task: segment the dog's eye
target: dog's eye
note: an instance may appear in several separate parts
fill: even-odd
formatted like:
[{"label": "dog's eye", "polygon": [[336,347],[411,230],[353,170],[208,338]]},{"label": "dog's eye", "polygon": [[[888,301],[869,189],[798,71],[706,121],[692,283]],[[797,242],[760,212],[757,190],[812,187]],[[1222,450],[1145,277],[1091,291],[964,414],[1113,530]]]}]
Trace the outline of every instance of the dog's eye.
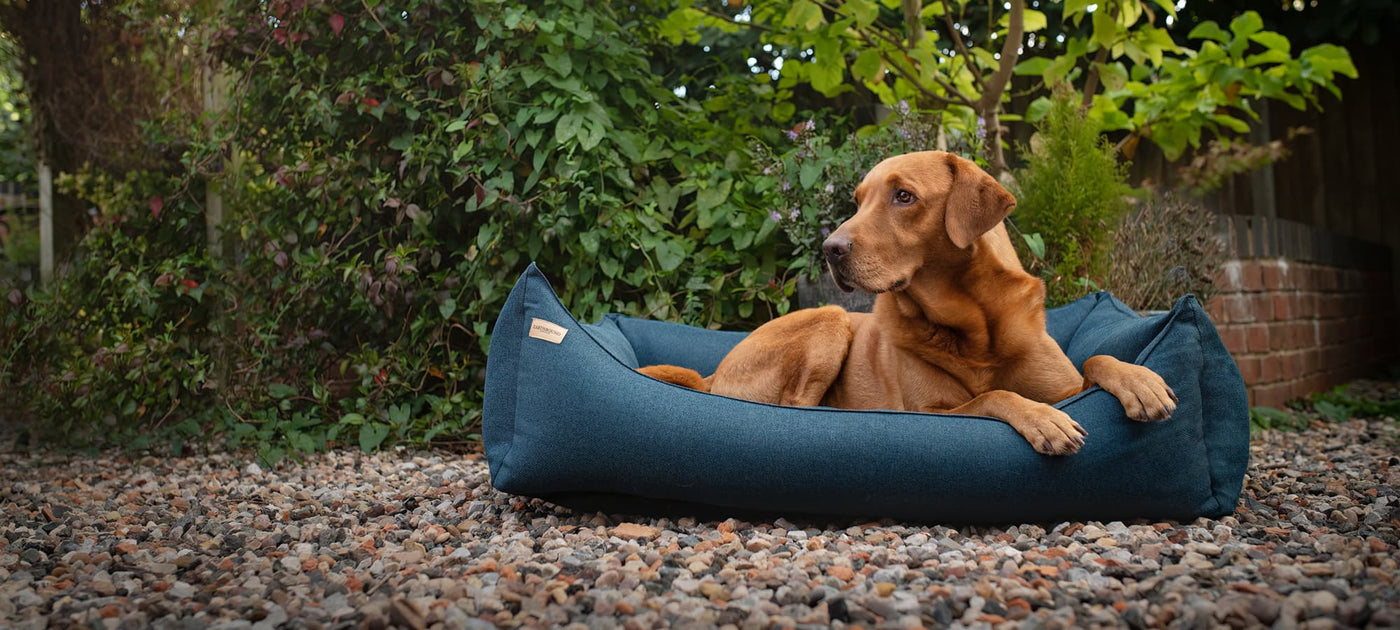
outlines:
[{"label": "dog's eye", "polygon": [[897,189],[894,193],[893,198],[896,203],[903,205],[912,204],[915,200],[915,196],[909,191],[902,189]]}]

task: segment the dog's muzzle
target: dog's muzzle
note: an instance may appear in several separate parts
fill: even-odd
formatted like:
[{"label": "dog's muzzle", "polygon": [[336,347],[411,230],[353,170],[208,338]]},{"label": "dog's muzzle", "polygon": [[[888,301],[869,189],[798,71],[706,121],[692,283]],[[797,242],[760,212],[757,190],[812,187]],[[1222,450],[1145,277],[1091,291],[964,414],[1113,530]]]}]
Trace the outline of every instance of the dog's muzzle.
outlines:
[{"label": "dog's muzzle", "polygon": [[834,281],[841,290],[847,293],[854,292],[854,287],[846,279],[846,268],[854,243],[847,237],[838,232],[825,240],[822,247],[823,253]]}]

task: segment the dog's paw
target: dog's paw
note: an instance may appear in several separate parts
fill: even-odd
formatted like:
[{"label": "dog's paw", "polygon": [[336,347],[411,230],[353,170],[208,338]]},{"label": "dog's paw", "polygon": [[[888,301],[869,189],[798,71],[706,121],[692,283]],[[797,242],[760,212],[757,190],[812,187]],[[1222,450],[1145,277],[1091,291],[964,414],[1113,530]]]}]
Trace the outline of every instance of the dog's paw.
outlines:
[{"label": "dog's paw", "polygon": [[1067,455],[1075,453],[1085,443],[1084,438],[1088,434],[1082,427],[1065,413],[1048,405],[1044,405],[1036,413],[1020,417],[1012,426],[1022,435],[1037,452],[1047,455]]},{"label": "dog's paw", "polygon": [[1114,369],[1098,377],[1098,383],[1101,387],[1118,398],[1129,418],[1137,421],[1146,422],[1166,420],[1173,414],[1179,401],[1175,393],[1158,374],[1147,368],[1142,366],[1120,362]]}]

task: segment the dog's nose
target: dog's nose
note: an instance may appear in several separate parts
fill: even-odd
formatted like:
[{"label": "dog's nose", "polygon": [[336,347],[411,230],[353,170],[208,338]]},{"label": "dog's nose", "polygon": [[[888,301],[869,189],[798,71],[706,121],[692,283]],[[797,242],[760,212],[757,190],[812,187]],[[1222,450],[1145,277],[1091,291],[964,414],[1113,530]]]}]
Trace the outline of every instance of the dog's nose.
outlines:
[{"label": "dog's nose", "polygon": [[833,235],[823,242],[823,252],[826,258],[829,263],[836,263],[840,262],[850,254],[853,244],[850,238],[842,235]]}]

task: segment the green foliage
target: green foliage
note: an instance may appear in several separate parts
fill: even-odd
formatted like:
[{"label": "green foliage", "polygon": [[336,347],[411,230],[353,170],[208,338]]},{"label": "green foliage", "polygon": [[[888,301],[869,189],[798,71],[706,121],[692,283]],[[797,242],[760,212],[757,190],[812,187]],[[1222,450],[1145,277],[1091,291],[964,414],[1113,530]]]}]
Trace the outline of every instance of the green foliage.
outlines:
[{"label": "green foliage", "polygon": [[27,129],[29,114],[28,104],[16,66],[17,59],[13,43],[0,36],[0,182],[30,182],[35,179],[36,164]]},{"label": "green foliage", "polygon": [[1301,414],[1295,411],[1259,406],[1255,406],[1250,408],[1250,427],[1251,435],[1255,435],[1264,430],[1277,430],[1298,431],[1308,428],[1309,420]]},{"label": "green foliage", "polygon": [[[1123,146],[1130,149],[1138,138],[1146,138],[1159,146],[1170,160],[1178,157],[1189,147],[1199,147],[1206,132],[1218,137],[1248,131],[1248,121],[1258,117],[1252,105],[1262,99],[1280,100],[1299,110],[1318,105],[1320,90],[1341,96],[1335,80],[1340,76],[1356,78],[1356,70],[1346,49],[1330,44],[1315,45],[1293,56],[1290,41],[1281,34],[1265,30],[1258,12],[1246,11],[1233,19],[1226,30],[1211,20],[1198,24],[1186,36],[1197,48],[1179,46],[1166,31],[1153,25],[1141,0],[1120,0],[1100,3],[1097,10],[1088,14],[1086,2],[1066,3],[1065,18],[1077,22],[1092,15],[1093,29],[1089,34],[1068,39],[1065,52],[1049,62],[1025,61],[1020,72],[1041,76],[1047,85],[1073,84],[1081,77],[1080,68],[1087,55],[1095,55],[1084,75],[1103,85],[1102,94],[1085,82],[1092,98],[1088,116],[1104,131],[1124,130],[1131,133]],[[1049,105],[1046,96],[1029,105],[1032,121]],[[1171,14],[1170,2],[1162,5]]]},{"label": "green foliage", "polygon": [[1376,418],[1400,416],[1400,400],[1378,400],[1352,394],[1346,386],[1337,386],[1330,391],[1313,394],[1308,400],[1308,404],[1321,416],[1333,422],[1342,422],[1355,418]]},{"label": "green foliage", "polygon": [[1054,305],[1067,303],[1094,289],[1105,276],[1111,245],[1110,236],[1129,208],[1127,201],[1126,167],[1118,161],[1116,151],[1078,107],[1071,95],[1063,93],[1052,102],[1048,112],[1037,124],[1038,131],[1024,153],[1027,157],[1025,168],[1017,172],[1018,205],[1012,217],[1020,233],[1043,239],[1044,256],[1028,260],[1028,267],[1047,281],[1047,303]]},{"label": "green foliage", "polygon": [[[54,432],[73,440],[125,439],[159,426],[176,445],[193,436],[257,446],[264,461],[339,444],[371,450],[387,444],[475,440],[490,327],[517,275],[533,260],[549,275],[567,305],[585,321],[611,311],[711,326],[744,326],[787,310],[790,287],[766,212],[772,181],[754,172],[745,139],[664,87],[643,53],[650,15],[579,0],[521,3],[411,1],[397,4],[273,2],[229,5],[217,19],[190,29],[189,37],[207,37],[235,91],[223,116],[185,122],[190,133],[174,143],[182,161],[169,173],[139,172],[120,178],[94,170],[66,180],[69,189],[96,204],[102,218],[83,244],[84,254],[53,295],[30,292],[4,313],[3,347],[19,358],[3,377],[5,405],[37,419],[62,418]],[[207,181],[222,190],[235,257],[221,258],[206,251],[202,210]],[[171,146],[171,139],[151,137],[148,146]]]}]

